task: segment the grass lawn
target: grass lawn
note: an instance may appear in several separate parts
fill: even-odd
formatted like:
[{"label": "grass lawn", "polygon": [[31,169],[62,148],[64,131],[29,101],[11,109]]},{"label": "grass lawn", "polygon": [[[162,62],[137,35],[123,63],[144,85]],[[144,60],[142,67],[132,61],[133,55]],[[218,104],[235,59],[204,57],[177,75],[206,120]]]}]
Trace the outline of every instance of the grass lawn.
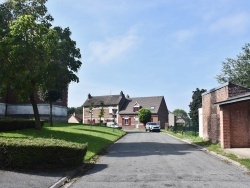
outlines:
[{"label": "grass lawn", "polygon": [[90,159],[97,154],[124,135],[125,135],[125,131],[105,127],[99,126],[91,126],[79,124],[56,124],[55,122],[53,127],[51,127],[47,124],[41,129],[43,130],[27,129],[8,132],[0,132],[0,138],[17,138],[26,139],[45,138],[49,138],[58,139],[71,142],[80,143],[88,143],[88,148],[87,153],[84,160],[85,161]]},{"label": "grass lawn", "polygon": [[210,151],[212,151],[224,156],[225,156],[233,160],[238,162],[242,165],[246,167],[246,168],[250,170],[250,159],[241,159],[236,156],[237,155],[227,153],[221,149],[220,144],[216,143],[217,144],[214,144],[209,141],[205,141],[201,138],[199,136],[195,136],[188,134],[182,133],[184,134],[179,133],[175,133],[171,131],[165,131],[165,130],[161,132],[166,132],[166,133],[185,140],[185,139],[191,141],[191,142],[200,146],[204,147]]}]

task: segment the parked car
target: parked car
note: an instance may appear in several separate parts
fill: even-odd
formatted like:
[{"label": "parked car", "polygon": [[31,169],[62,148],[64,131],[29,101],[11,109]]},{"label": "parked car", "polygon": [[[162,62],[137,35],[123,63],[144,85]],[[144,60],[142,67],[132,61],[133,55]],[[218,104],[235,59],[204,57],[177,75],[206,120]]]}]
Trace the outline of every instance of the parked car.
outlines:
[{"label": "parked car", "polygon": [[146,131],[152,132],[153,131],[160,132],[160,125],[159,125],[155,122],[149,122],[147,123],[146,124],[146,128],[145,126]]},{"label": "parked car", "polygon": [[116,123],[112,122],[107,122],[106,126],[112,128],[122,129],[122,127]]}]

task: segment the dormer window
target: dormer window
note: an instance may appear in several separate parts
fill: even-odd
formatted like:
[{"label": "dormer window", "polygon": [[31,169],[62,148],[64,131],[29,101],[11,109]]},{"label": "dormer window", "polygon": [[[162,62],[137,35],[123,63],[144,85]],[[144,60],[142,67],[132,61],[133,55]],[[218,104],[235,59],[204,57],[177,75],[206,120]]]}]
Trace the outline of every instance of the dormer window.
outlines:
[{"label": "dormer window", "polygon": [[138,112],[140,109],[140,105],[136,102],[133,107],[133,112]]},{"label": "dormer window", "polygon": [[140,107],[133,107],[133,112],[138,112],[140,109]]}]

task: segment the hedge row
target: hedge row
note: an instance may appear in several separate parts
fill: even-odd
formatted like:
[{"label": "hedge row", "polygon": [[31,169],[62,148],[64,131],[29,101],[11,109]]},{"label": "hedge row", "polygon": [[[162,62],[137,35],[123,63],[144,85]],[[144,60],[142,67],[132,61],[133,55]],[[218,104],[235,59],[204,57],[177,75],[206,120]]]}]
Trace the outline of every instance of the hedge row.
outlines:
[{"label": "hedge row", "polygon": [[[9,118],[11,119],[6,118],[4,119],[0,119],[0,131],[8,131],[24,129],[29,128],[35,128],[35,122],[34,120],[24,119],[15,119]],[[43,126],[44,125],[44,121],[41,121],[41,125]]]},{"label": "hedge row", "polygon": [[63,140],[39,138],[31,139],[24,139],[18,138],[12,139],[0,138],[0,168],[5,169],[51,169],[66,168],[80,166],[83,162],[84,157],[87,151],[87,145],[70,142],[63,141]]}]

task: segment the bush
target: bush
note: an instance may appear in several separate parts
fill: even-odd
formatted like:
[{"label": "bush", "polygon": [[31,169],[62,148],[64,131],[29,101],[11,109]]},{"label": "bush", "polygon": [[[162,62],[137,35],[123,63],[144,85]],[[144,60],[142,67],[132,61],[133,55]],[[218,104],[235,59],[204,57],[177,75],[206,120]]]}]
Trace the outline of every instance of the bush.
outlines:
[{"label": "bush", "polygon": [[[29,128],[35,128],[35,122],[34,120],[24,119],[18,119],[6,118],[2,118],[4,119],[0,119],[0,131],[8,131],[24,129]],[[41,126],[43,126],[45,121],[41,121]]]},{"label": "bush", "polygon": [[12,139],[0,138],[0,168],[9,169],[51,169],[66,168],[80,166],[83,162],[84,157],[86,154],[87,148],[87,144],[81,144],[63,141],[62,140],[37,138],[33,139],[24,139],[18,138]]}]

